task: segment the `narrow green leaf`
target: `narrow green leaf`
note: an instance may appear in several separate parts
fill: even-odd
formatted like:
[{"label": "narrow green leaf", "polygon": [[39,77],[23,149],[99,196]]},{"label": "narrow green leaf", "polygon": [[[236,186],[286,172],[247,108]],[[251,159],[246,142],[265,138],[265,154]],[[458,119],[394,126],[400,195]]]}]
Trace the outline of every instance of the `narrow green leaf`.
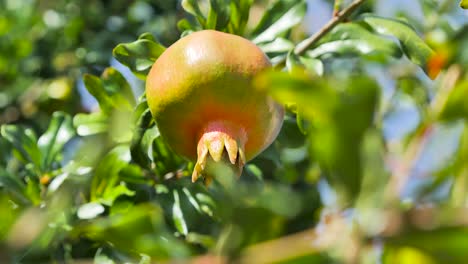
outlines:
[{"label": "narrow green leaf", "polygon": [[55,112],[53,115],[48,128],[46,132],[39,138],[38,142],[38,146],[42,153],[42,167],[46,170],[50,169],[49,167],[56,158],[58,153],[61,152],[65,144],[75,135],[75,131],[72,122],[72,118],[68,114],[61,112]]},{"label": "narrow green leaf", "polygon": [[395,57],[401,57],[402,53],[399,46],[393,41],[372,33],[360,25],[355,23],[344,23],[337,26],[323,38],[319,41],[315,47],[307,52],[307,56],[314,58],[322,56],[329,53],[332,53],[340,55],[365,55],[379,53],[379,54],[388,55]]},{"label": "narrow green leaf", "polygon": [[2,125],[0,131],[1,135],[9,142],[18,153],[19,157],[22,161],[27,163],[31,163],[35,165],[37,169],[42,170],[41,163],[42,157],[41,153],[37,144],[37,139],[35,133],[30,129],[24,129],[18,126],[14,125]]},{"label": "narrow green leaf", "polygon": [[110,188],[106,188],[106,190],[103,194],[98,200],[101,203],[108,206],[112,206],[115,200],[121,196],[125,195],[126,196],[134,196],[135,192],[131,190],[126,186],[125,182],[122,181],[119,185],[114,186]]},{"label": "narrow green leaf", "polygon": [[262,50],[265,53],[275,53],[273,54],[280,53],[287,53],[293,49],[294,47],[294,43],[284,38],[276,38],[274,41],[270,42],[262,43],[258,45]]},{"label": "narrow green leaf", "polygon": [[252,41],[257,44],[265,42],[272,41],[288,30],[299,24],[302,20],[306,12],[306,3],[301,0],[296,4],[287,12],[256,37]]},{"label": "narrow green leaf", "polygon": [[26,190],[26,186],[19,178],[14,176],[4,169],[5,168],[0,167],[0,185],[6,193],[10,194],[10,198],[14,201],[19,203],[20,204],[26,205],[30,203],[30,201],[27,195]]},{"label": "narrow green leaf", "polygon": [[96,76],[89,74],[84,74],[83,79],[85,86],[89,92],[98,102],[101,109],[104,113],[109,114],[111,113],[113,108],[113,104],[111,99],[109,95],[108,95],[100,78]]},{"label": "narrow green leaf", "polygon": [[332,54],[341,55],[367,55],[375,53],[388,54],[390,55],[395,54],[395,50],[391,47],[383,45],[379,45],[379,43],[371,43],[366,40],[351,39],[349,40],[340,40],[326,43],[314,49],[307,52],[307,56],[314,58],[318,58],[324,55]]},{"label": "narrow green leaf", "polygon": [[205,28],[206,20],[206,19],[202,12],[201,11],[197,1],[195,0],[182,0],[181,4],[184,10],[195,17],[202,27]]},{"label": "narrow green leaf", "polygon": [[276,0],[271,2],[265,11],[261,19],[255,28],[252,32],[253,35],[257,35],[264,31],[269,27],[276,21],[278,20],[286,13],[296,4],[297,4],[297,0]]},{"label": "narrow green leaf", "polygon": [[96,135],[94,134],[105,133],[108,129],[108,116],[101,112],[95,112],[88,114],[78,114],[74,116],[73,120],[73,124],[76,129],[78,135],[83,136]]},{"label": "narrow green leaf", "polygon": [[229,22],[229,12],[229,0],[210,0],[210,8],[205,29],[215,29],[223,32]]},{"label": "narrow green leaf", "polygon": [[92,181],[90,191],[91,201],[100,201],[100,199],[105,197],[108,193],[112,191],[119,182],[119,172],[126,166],[127,166],[130,160],[130,154],[129,150],[127,146],[122,145],[116,147],[109,152],[102,160],[100,160],[95,170]]},{"label": "narrow green leaf", "polygon": [[402,21],[394,19],[378,17],[373,15],[368,14],[361,17],[362,21],[369,25],[374,30],[378,33],[395,37],[399,40],[403,50],[410,60],[425,70],[427,70],[427,66],[429,59],[433,56],[434,52],[418,35],[410,25]]},{"label": "narrow green leaf", "polygon": [[179,20],[177,24],[177,27],[180,32],[189,31],[196,31],[202,29],[199,26],[193,25],[190,23],[190,21],[184,18],[184,19]]},{"label": "narrow green leaf", "polygon": [[184,234],[182,235],[187,235],[188,231],[187,225],[182,211],[180,201],[179,194],[177,190],[173,190],[174,203],[173,204],[172,211],[172,215],[174,223],[175,226],[179,233]]},{"label": "narrow green leaf", "polygon": [[254,0],[230,0],[230,10],[231,15],[228,27],[230,33],[240,35],[244,35],[245,28],[247,24],[249,18],[249,14],[250,8]]}]

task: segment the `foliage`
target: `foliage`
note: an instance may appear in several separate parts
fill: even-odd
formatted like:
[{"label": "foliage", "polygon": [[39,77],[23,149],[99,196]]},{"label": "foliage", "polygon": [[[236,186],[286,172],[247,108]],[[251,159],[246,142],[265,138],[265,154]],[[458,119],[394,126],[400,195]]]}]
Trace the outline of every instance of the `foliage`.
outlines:
[{"label": "foliage", "polygon": [[[163,260],[191,260],[210,263],[240,262],[253,263],[462,263],[468,262],[466,208],[468,200],[468,110],[466,101],[468,91],[468,22],[465,12],[453,1],[420,0],[423,22],[404,12],[392,17],[378,16],[374,10],[379,1],[356,1],[363,4],[344,21],[330,28],[303,50],[297,50],[307,37],[301,25],[307,12],[307,2],[294,0],[254,1],[250,0],[162,1],[103,1],[9,1],[0,1],[0,123],[0,262],[22,263],[88,261],[99,263],[146,263]],[[288,108],[282,129],[275,143],[248,164],[239,180],[220,173],[209,187],[189,181],[194,164],[173,153],[162,138],[147,106],[142,84],[151,66],[172,42],[200,29],[214,29],[247,37],[265,51],[275,67],[253,79],[256,88],[265,91]],[[87,111],[80,97],[89,94],[98,103],[98,109]],[[78,92],[81,81],[86,90]]]}]

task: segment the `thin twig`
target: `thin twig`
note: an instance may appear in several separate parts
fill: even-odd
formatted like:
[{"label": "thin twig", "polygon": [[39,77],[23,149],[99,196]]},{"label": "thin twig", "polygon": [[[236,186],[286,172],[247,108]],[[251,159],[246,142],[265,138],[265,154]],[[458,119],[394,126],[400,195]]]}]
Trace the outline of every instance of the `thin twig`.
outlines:
[{"label": "thin twig", "polygon": [[336,17],[338,15],[342,5],[342,0],[335,0],[333,10],[333,17]]},{"label": "thin twig", "polygon": [[[324,36],[329,32],[337,25],[343,21],[353,13],[356,9],[367,0],[356,0],[346,8],[341,11],[335,16],[325,25],[317,32],[308,38],[299,43],[295,48],[293,52],[297,55],[302,55],[305,51],[316,43]],[[283,58],[276,66],[284,66],[286,59],[287,58]]]}]

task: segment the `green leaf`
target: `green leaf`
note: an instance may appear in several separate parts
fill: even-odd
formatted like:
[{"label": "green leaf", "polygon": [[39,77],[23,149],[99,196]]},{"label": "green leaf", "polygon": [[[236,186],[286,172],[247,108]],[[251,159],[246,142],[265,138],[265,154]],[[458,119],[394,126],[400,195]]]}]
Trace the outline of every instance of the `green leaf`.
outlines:
[{"label": "green leaf", "polygon": [[468,0],[461,0],[460,5],[460,7],[464,9],[468,9]]},{"label": "green leaf", "polygon": [[306,138],[300,130],[297,125],[295,118],[294,118],[289,115],[287,115],[284,120],[282,128],[279,134],[277,139],[279,143],[283,146],[287,148],[297,148],[305,144]]},{"label": "green leaf", "polygon": [[201,245],[206,248],[212,248],[216,244],[214,238],[210,236],[192,232],[189,232],[186,237],[186,241],[193,244],[197,244]]},{"label": "green leaf", "polygon": [[[103,195],[97,200],[101,203],[105,205],[112,206],[115,200],[121,196],[125,195],[126,196],[134,196],[135,192],[131,190],[128,189],[125,183],[126,182],[121,181],[120,184],[111,188],[107,188]],[[120,170],[121,172],[125,167]]]},{"label": "green leaf", "polygon": [[269,27],[276,21],[278,20],[293,7],[297,4],[297,0],[276,0],[271,2],[265,11],[261,19],[255,28],[252,32],[252,35],[257,35],[264,31]]},{"label": "green leaf", "polygon": [[140,78],[144,79],[150,68],[160,55],[164,52],[166,48],[162,45],[154,40],[149,39],[148,35],[144,34],[137,40],[133,42],[129,43],[122,43],[116,46],[113,50],[113,56],[120,62],[129,68]]},{"label": "green leaf", "polygon": [[440,114],[440,118],[443,120],[451,120],[459,118],[463,118],[468,121],[468,105],[467,101],[468,95],[468,81],[462,81],[453,88],[451,92],[448,96],[447,100],[443,107]]},{"label": "green leaf", "polygon": [[385,239],[387,242],[386,244],[391,247],[410,247],[422,250],[422,251],[438,260],[437,263],[443,263],[448,260],[453,263],[464,263],[468,257],[468,229],[463,226],[456,226],[452,227],[444,227],[433,230],[416,230],[402,234],[398,236]]},{"label": "green leaf", "polygon": [[226,27],[229,22],[229,0],[210,0],[210,9],[208,15],[206,24],[205,29],[215,29],[221,31]]},{"label": "green leaf", "polygon": [[177,27],[180,32],[189,31],[194,31],[201,30],[201,28],[199,26],[193,25],[190,23],[190,21],[184,18],[184,19],[179,20],[177,24]]},{"label": "green leaf", "polygon": [[104,113],[109,114],[111,113],[113,108],[114,108],[112,101],[109,95],[108,95],[100,78],[96,76],[89,74],[84,74],[83,79],[85,86],[89,92],[98,102],[101,109]]},{"label": "green leaf", "polygon": [[168,149],[168,148],[160,137],[160,133],[155,123],[152,115],[145,101],[138,106],[137,111],[142,113],[137,117],[136,126],[133,135],[131,146],[131,154],[133,159],[142,166],[151,169],[156,168],[158,172],[163,175],[169,172],[173,169],[175,170],[181,163],[181,159],[175,157],[174,153]]},{"label": "green leaf", "polygon": [[98,244],[110,244],[121,252],[134,255],[136,251],[139,254],[146,254],[157,259],[167,259],[173,257],[187,257],[189,253],[188,249],[182,244],[173,238],[166,230],[164,224],[164,220],[161,208],[153,204],[146,203],[130,207],[123,212],[114,214],[107,217],[102,217],[89,221],[82,221],[81,225],[77,225],[73,230],[73,234],[77,237],[85,236]]},{"label": "green leaf", "polygon": [[123,168],[122,169],[119,173],[119,177],[125,182],[130,183],[144,184],[148,183],[148,178],[145,177],[145,174],[143,170],[140,166],[133,164],[129,164]]},{"label": "green leaf", "polygon": [[332,53],[340,55],[365,55],[379,53],[379,54],[388,55],[395,57],[401,57],[402,53],[398,45],[394,42],[388,39],[379,36],[370,32],[360,25],[355,23],[344,23],[337,26],[323,38],[319,41],[315,47],[307,52],[308,56],[313,58],[322,56],[329,53]]},{"label": "green leaf", "polygon": [[[95,170],[92,181],[90,193],[91,201],[103,202],[110,206],[119,195],[126,194],[126,190],[122,187],[118,187],[120,178],[119,177],[119,173],[130,161],[130,153],[127,146],[122,145],[114,148],[100,161]],[[120,188],[116,190],[115,188]]]},{"label": "green leaf", "polygon": [[275,53],[273,54],[280,53],[287,53],[291,50],[294,49],[294,43],[286,39],[282,38],[276,38],[274,41],[270,42],[262,43],[258,45],[262,50],[265,53]]},{"label": "green leaf", "polygon": [[[101,79],[103,83],[104,87],[109,95],[111,96],[113,101],[115,101],[120,105],[128,103],[132,108],[135,104],[135,98],[132,90],[130,86],[124,76],[118,71],[114,68],[108,66],[102,74]],[[144,35],[140,37],[146,37]]]},{"label": "green leaf", "polygon": [[26,163],[30,163],[34,164],[37,169],[42,170],[41,162],[42,158],[41,153],[37,144],[37,138],[32,129],[24,129],[18,126],[14,125],[2,125],[0,131],[1,135],[11,144],[21,160]]},{"label": "green leaf", "polygon": [[78,114],[74,116],[73,120],[73,124],[76,129],[78,135],[83,136],[96,135],[94,134],[105,133],[108,129],[108,116],[101,112],[96,112],[88,114]]},{"label": "green leaf", "polygon": [[405,54],[406,54],[411,61],[418,65],[426,71],[429,59],[434,55],[434,51],[422,40],[410,25],[402,21],[394,19],[380,17],[367,14],[369,15],[363,15],[361,19],[375,31],[380,34],[388,35],[396,37],[399,41]]},{"label": "green leaf", "polygon": [[184,234],[182,235],[187,235],[188,231],[187,225],[181,208],[179,194],[177,190],[173,190],[174,204],[173,202],[172,213],[173,221],[175,226],[179,233]]},{"label": "green leaf", "polygon": [[306,72],[312,76],[321,76],[323,75],[324,67],[322,62],[318,59],[310,58],[306,56],[299,56],[295,55],[293,51],[289,51],[286,61],[286,67],[290,73],[291,72],[296,71],[302,69],[306,70]]},{"label": "green leaf", "polygon": [[356,197],[360,187],[361,174],[360,155],[361,148],[360,143],[365,132],[372,124],[379,91],[377,84],[372,80],[366,77],[356,77],[345,79],[338,79],[310,78],[302,72],[295,72],[291,74],[280,72],[267,72],[257,78],[255,84],[262,89],[268,89],[275,99],[283,103],[295,103],[303,112],[305,117],[311,124],[308,134],[311,142],[310,150],[317,159],[332,185],[342,194],[344,199]]},{"label": "green leaf", "polygon": [[62,112],[55,112],[52,116],[49,126],[46,132],[39,138],[38,142],[38,146],[42,154],[42,166],[45,170],[49,170],[52,163],[57,157],[57,156],[62,150],[65,144],[75,135],[75,131],[73,126],[71,117],[67,114]]},{"label": "green leaf", "polygon": [[205,16],[204,16],[199,7],[198,2],[199,1],[193,0],[182,0],[181,4],[184,10],[195,17],[202,27],[205,28],[206,20]]},{"label": "green leaf", "polygon": [[107,67],[100,78],[90,74],[84,74],[83,77],[84,83],[87,89],[97,100],[101,109],[105,114],[110,115],[115,109],[121,110],[132,111],[135,100],[131,88],[123,76],[115,69],[111,67]]},{"label": "green leaf", "polygon": [[105,211],[105,208],[100,203],[92,202],[91,203],[87,203],[80,206],[77,211],[77,215],[79,219],[92,219],[97,217]]},{"label": "green leaf", "polygon": [[229,23],[228,30],[231,34],[244,35],[244,31],[248,21],[250,8],[254,0],[230,0],[230,8],[231,14]]},{"label": "green leaf", "polygon": [[10,198],[14,201],[20,204],[26,205],[30,203],[30,200],[27,194],[26,190],[26,186],[19,178],[14,176],[4,169],[5,168],[0,167],[0,187],[3,187],[3,189],[6,193],[10,194]]},{"label": "green leaf", "polygon": [[257,44],[272,41],[288,30],[299,24],[302,20],[306,12],[306,3],[301,0],[291,8],[283,15],[266,29],[253,39],[253,42]]}]

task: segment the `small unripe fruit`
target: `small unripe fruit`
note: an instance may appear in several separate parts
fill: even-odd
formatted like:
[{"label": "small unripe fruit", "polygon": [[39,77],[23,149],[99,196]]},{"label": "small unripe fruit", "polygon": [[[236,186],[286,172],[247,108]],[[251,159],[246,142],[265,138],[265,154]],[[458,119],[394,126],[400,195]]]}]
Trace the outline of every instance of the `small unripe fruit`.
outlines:
[{"label": "small unripe fruit", "polygon": [[238,168],[239,175],[245,163],[253,158],[271,144],[279,132],[283,119],[284,109],[263,92],[252,88],[252,78],[260,72],[272,66],[267,57],[260,49],[248,40],[238,36],[211,30],[205,30],[193,33],[182,38],[167,49],[154,64],[147,77],[146,92],[149,107],[157,122],[160,133],[174,151],[190,159],[197,161],[192,177],[195,182],[201,175],[210,178],[207,163],[214,161],[233,165]]}]

